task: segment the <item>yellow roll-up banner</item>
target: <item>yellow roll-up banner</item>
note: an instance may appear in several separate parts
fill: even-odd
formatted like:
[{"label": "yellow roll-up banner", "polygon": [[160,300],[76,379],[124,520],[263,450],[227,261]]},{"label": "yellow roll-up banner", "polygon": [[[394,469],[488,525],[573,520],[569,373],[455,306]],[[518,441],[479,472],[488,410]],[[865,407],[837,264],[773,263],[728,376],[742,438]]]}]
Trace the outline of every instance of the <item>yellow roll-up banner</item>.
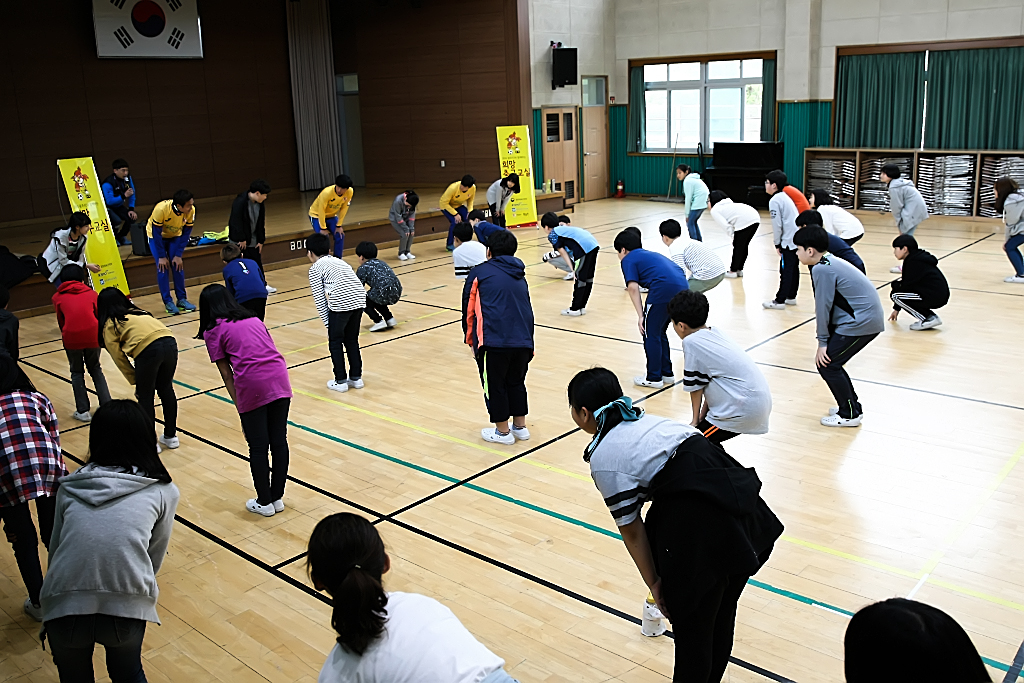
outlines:
[{"label": "yellow roll-up banner", "polygon": [[111,228],[100,184],[97,178],[92,157],[57,160],[58,168],[70,202],[72,212],[85,212],[92,222],[85,249],[86,262],[100,267],[99,272],[91,273],[92,285],[98,291],[113,285],[128,295],[129,288],[114,233]]},{"label": "yellow roll-up banner", "polygon": [[500,126],[496,128],[501,170],[500,177],[504,178],[511,173],[517,174],[520,180],[520,192],[512,196],[505,213],[506,228],[536,225],[537,215],[529,126],[519,125],[517,126]]}]

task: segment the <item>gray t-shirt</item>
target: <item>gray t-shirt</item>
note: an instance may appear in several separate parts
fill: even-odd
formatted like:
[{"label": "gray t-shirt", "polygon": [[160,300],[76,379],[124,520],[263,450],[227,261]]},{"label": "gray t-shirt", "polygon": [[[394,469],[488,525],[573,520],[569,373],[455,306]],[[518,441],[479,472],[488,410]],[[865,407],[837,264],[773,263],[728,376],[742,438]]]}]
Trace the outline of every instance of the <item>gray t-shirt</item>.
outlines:
[{"label": "gray t-shirt", "polygon": [[260,204],[251,200],[250,200],[248,205],[252,231],[248,246],[254,248],[257,246],[257,241],[256,228],[259,216],[260,208]]},{"label": "gray t-shirt", "polygon": [[609,431],[592,454],[590,465],[592,477],[617,525],[621,527],[637,520],[641,506],[647,501],[651,481],[665,465],[682,442],[700,432],[694,428],[668,419],[646,414],[638,420],[621,423]]},{"label": "gray t-shirt", "polygon": [[745,434],[763,434],[768,432],[769,418],[772,406],[771,392],[764,375],[746,352],[717,328],[699,329],[682,340],[685,357],[683,388],[687,393],[704,389],[704,397],[709,407],[707,418],[710,423],[724,430]]}]

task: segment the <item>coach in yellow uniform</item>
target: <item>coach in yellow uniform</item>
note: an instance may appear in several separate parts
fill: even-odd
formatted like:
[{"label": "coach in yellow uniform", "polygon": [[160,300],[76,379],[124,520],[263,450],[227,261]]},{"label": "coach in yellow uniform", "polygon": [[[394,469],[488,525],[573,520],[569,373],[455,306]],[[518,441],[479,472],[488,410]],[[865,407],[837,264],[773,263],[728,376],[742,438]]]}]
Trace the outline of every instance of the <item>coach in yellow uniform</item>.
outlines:
[{"label": "coach in yellow uniform", "polygon": [[[183,311],[195,311],[196,307],[187,300],[186,294],[183,261],[182,257],[193,228],[195,212],[193,194],[187,190],[182,189],[175,192],[172,199],[162,201],[156,204],[148,221],[146,230],[152,255],[156,261],[158,284],[167,313],[175,315]],[[170,290],[169,275],[173,275],[174,287],[177,298],[176,302],[171,297]]]},{"label": "coach in yellow uniform", "polygon": [[353,182],[349,176],[345,174],[337,175],[335,185],[324,188],[310,207],[309,212],[310,221],[315,232],[319,233],[326,229],[334,234],[334,245],[333,254],[338,258],[343,257],[344,241],[344,231],[342,225],[354,194]]},{"label": "coach in yellow uniform", "polygon": [[456,223],[468,220],[468,212],[473,210],[476,189],[474,176],[466,174],[462,179],[451,184],[441,196],[439,202],[440,208],[450,223],[446,247],[448,251],[454,251],[454,227]]}]

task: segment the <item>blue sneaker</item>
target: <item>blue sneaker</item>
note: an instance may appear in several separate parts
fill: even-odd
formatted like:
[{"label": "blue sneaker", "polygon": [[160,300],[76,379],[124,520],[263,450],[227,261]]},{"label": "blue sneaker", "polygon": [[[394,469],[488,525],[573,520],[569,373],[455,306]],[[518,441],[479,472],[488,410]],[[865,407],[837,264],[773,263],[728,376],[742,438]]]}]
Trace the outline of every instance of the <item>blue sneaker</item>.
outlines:
[{"label": "blue sneaker", "polygon": [[196,306],[192,304],[185,299],[179,299],[177,302],[177,307],[180,311],[193,312],[197,310]]},{"label": "blue sneaker", "polygon": [[454,250],[454,246],[450,245],[449,245],[445,247],[448,252],[453,252]]},{"label": "blue sneaker", "polygon": [[168,314],[173,315],[179,315],[179,310],[175,305],[171,303],[165,303],[165,310]]}]

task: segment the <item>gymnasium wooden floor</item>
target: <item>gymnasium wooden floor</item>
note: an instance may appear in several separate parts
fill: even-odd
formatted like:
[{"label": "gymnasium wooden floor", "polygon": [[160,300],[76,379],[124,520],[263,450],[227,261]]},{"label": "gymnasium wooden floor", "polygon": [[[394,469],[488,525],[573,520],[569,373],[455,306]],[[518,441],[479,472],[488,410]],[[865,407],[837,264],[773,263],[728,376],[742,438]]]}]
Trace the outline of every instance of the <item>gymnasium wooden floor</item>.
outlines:
[{"label": "gymnasium wooden floor", "polygon": [[[252,486],[238,419],[196,333],[197,315],[168,320],[181,348],[178,373],[180,449],[162,455],[182,492],[178,522],[160,578],[160,627],[149,628],[143,653],[150,681],[314,681],[333,640],[329,606],[307,585],[302,554],[313,524],[330,512],[357,511],[376,521],[394,561],[388,588],[421,592],[442,600],[523,681],[665,681],[672,671],[672,641],[644,638],[635,622],[646,592],[580,457],[586,440],[569,418],[564,389],[575,371],[598,364],[609,367],[649,412],[689,421],[689,399],[680,387],[639,391],[630,380],[642,372],[644,356],[611,242],[621,227],[638,225],[648,245],[658,244],[657,223],[677,213],[674,205],[626,199],[579,205],[575,224],[592,229],[604,248],[587,317],[560,317],[570,300],[570,285],[540,259],[546,240],[533,228],[517,231],[536,313],[536,354],[528,378],[532,440],[506,449],[479,441],[486,419],[476,369],[458,324],[461,287],[440,241],[422,244],[415,263],[398,265],[393,249],[382,253],[401,276],[406,296],[395,308],[397,330],[362,336],[366,389],[336,395],[324,387],[331,374],[325,335],[309,294],[305,267],[275,271],[266,322],[292,370],[291,465],[285,512],[265,520],[243,510]],[[905,314],[849,365],[867,413],[861,429],[839,430],[818,426],[832,399],[814,369],[813,298],[805,271],[797,305],[784,311],[763,311],[760,304],[774,293],[779,279],[767,218],[754,241],[744,280],[726,281],[709,293],[712,324],[722,327],[760,362],[775,395],[770,434],[729,441],[729,453],[760,472],[765,498],[786,525],[786,534],[741,599],[730,681],[842,681],[843,636],[850,614],[875,600],[910,595],[948,611],[968,630],[997,682],[1017,655],[1024,633],[1024,533],[1020,515],[1024,483],[1024,391],[1017,355],[1024,330],[1024,289],[1001,281],[1011,271],[1002,249],[1002,225],[933,217],[917,233],[922,245],[937,255],[954,291],[951,303],[939,312],[946,324],[934,331],[910,333]],[[54,666],[35,638],[38,627],[20,611],[25,594],[9,545],[0,542],[0,681],[56,681]],[[52,315],[22,321],[24,366],[58,410],[69,467],[86,457],[87,430],[73,421],[68,369]],[[869,216],[867,236],[856,245],[886,300],[893,231],[889,216]],[[728,256],[726,238],[707,215],[701,222],[706,242]],[[130,397],[131,390],[105,354],[105,373],[115,396]],[[157,311],[156,295],[138,302]]]}]

